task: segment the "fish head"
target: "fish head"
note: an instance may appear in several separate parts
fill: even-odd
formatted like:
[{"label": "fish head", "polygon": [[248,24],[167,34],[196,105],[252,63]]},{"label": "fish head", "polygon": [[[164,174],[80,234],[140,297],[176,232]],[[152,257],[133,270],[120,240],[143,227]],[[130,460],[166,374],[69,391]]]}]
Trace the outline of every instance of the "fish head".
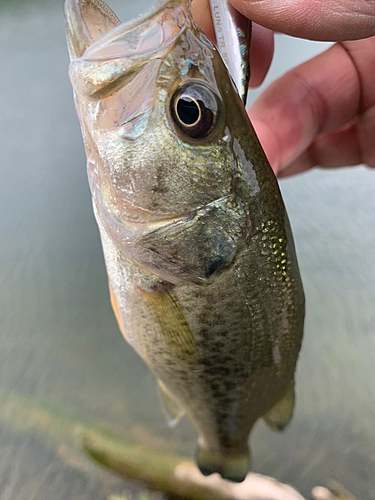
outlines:
[{"label": "fish head", "polygon": [[[101,0],[66,0],[67,35],[71,57],[70,74],[88,157],[90,183],[98,213],[105,211],[122,220],[138,222],[150,222],[187,214],[218,199],[235,194],[244,170],[253,171],[251,160],[245,157],[246,146],[236,152],[236,137],[249,137],[249,123],[240,98],[221,58],[213,44],[195,24],[191,16],[189,0],[161,0],[134,21],[121,25],[117,18]],[[247,190],[258,190],[257,179],[253,176],[252,183],[246,182]]]}]

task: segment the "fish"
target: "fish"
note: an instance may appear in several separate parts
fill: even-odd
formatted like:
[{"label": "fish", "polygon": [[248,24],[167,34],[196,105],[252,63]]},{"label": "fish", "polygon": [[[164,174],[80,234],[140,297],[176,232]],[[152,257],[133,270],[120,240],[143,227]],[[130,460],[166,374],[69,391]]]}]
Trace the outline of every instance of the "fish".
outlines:
[{"label": "fish", "polygon": [[260,417],[273,430],[283,430],[292,417],[295,398],[294,374],[303,336],[304,296],[290,224],[277,181],[253,129],[238,91],[217,49],[192,19],[189,0],[159,0],[136,19],[123,25],[103,0],[65,0],[66,30],[70,59],[69,73],[87,157],[87,166],[95,216],[99,227],[109,282],[111,303],[122,334],[156,376],[169,424],[174,427],[186,413],[199,434],[195,460],[203,475],[217,473],[231,481],[243,482],[250,467],[249,434]]}]

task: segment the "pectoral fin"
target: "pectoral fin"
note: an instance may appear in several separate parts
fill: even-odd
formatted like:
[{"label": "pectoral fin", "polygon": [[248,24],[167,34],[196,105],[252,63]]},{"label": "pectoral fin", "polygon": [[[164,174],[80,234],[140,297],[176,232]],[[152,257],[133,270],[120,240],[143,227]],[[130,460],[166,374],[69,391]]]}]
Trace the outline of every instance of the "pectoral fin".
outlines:
[{"label": "pectoral fin", "polygon": [[154,292],[150,292],[140,291],[147,304],[150,311],[153,315],[156,327],[168,350],[171,355],[186,363],[193,363],[197,360],[198,352],[194,336],[187,323],[178,305],[168,290],[169,289],[163,288]]},{"label": "pectoral fin", "polygon": [[283,397],[262,417],[265,422],[271,430],[276,431],[282,431],[287,426],[290,421],[292,417],[294,408],[295,400],[295,396],[294,381],[292,381],[287,391]]},{"label": "pectoral fin", "polygon": [[180,404],[171,394],[162,382],[158,379],[158,383],[161,399],[163,403],[166,418],[168,426],[172,428],[176,427],[185,414],[186,413],[184,409]]}]

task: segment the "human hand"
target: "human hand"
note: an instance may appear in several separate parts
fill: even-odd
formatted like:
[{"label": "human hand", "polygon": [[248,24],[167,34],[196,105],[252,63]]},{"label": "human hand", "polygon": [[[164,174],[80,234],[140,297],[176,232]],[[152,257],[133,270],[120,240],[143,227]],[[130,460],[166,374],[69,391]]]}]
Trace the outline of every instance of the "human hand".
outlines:
[{"label": "human hand", "polygon": [[[278,176],[292,175],[316,166],[327,167],[337,167],[364,163],[375,168],[375,36],[375,3],[363,0],[275,0],[232,0],[233,5],[246,16],[268,28],[291,35],[305,38],[338,42],[325,52],[290,71],[277,80],[258,98],[249,111],[252,122],[271,164]],[[272,58],[273,47],[269,30],[254,25],[255,38],[251,56],[252,86],[260,85],[267,71]],[[208,0],[194,0],[196,21],[211,35]]]}]

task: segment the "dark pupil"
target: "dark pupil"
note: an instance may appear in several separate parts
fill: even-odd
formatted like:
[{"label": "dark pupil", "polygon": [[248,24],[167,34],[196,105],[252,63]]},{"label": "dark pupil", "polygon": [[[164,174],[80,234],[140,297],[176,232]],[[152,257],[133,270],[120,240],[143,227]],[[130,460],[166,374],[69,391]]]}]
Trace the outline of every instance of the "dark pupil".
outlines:
[{"label": "dark pupil", "polygon": [[198,106],[196,102],[190,98],[186,96],[182,96],[178,101],[177,106],[177,110],[178,116],[182,123],[186,125],[192,125],[196,123],[199,118],[199,110]]}]

